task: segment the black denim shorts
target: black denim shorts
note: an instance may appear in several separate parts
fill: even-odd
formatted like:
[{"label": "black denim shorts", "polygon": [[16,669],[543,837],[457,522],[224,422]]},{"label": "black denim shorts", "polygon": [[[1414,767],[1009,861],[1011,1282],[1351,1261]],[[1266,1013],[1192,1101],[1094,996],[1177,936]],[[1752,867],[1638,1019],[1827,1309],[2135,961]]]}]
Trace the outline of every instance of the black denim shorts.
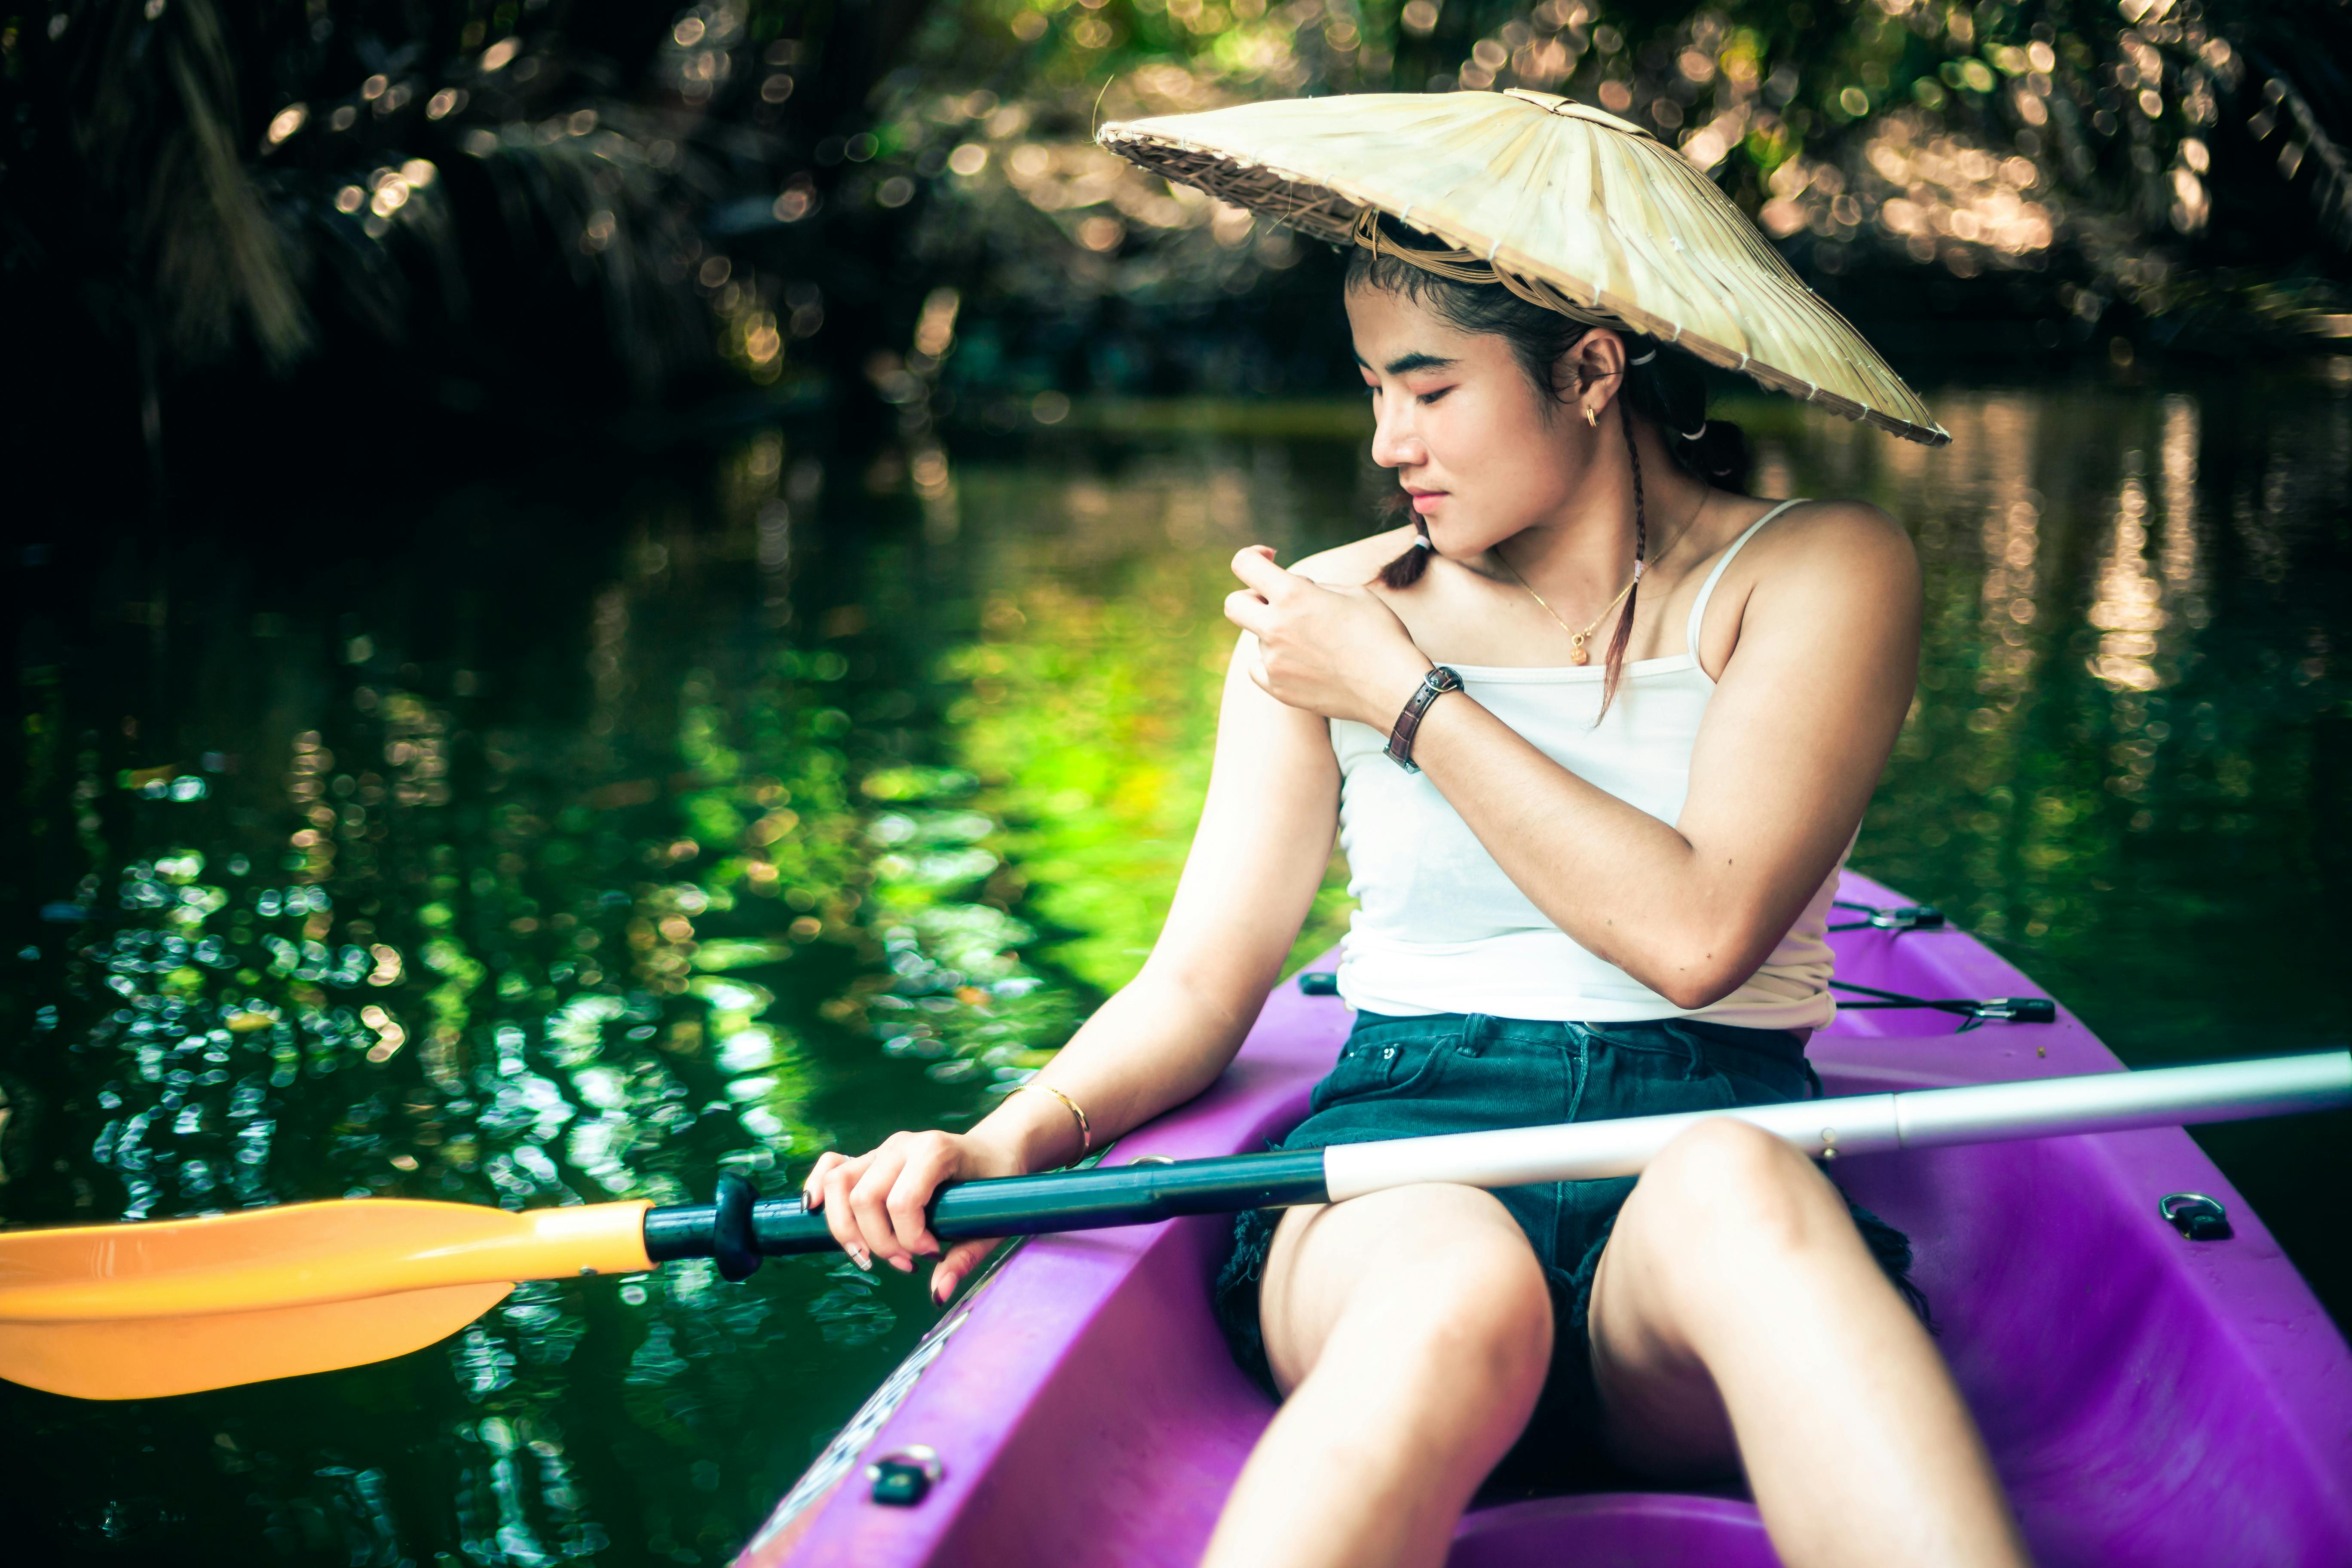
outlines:
[{"label": "black denim shorts", "polygon": [[[1312,1092],[1309,1115],[1276,1147],[1293,1150],[1375,1140],[1706,1110],[1818,1098],[1822,1089],[1799,1034],[1678,1019],[1595,1025],[1452,1015],[1393,1017],[1361,1013],[1334,1068]],[[1631,1177],[1497,1189],[1495,1194],[1526,1234],[1550,1283],[1556,1327],[1552,1367],[1528,1430],[1496,1474],[1506,1489],[1574,1484],[1579,1474],[1607,1474],[1586,1324],[1595,1271],[1619,1211],[1635,1184]],[[1276,1398],[1259,1324],[1259,1286],[1279,1211],[1248,1211],[1235,1217],[1233,1246],[1214,1285],[1215,1314],[1240,1365]],[[1858,1230],[1892,1280],[1924,1318],[1926,1306],[1907,1279],[1912,1251],[1905,1235],[1849,1201]]]}]

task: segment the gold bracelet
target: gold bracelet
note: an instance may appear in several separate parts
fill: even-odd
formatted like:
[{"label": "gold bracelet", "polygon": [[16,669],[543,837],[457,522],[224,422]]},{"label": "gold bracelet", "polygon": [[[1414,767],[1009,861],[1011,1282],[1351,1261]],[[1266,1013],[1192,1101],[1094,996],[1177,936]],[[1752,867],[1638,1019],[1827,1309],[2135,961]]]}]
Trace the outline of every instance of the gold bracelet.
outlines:
[{"label": "gold bracelet", "polygon": [[1075,1118],[1082,1141],[1080,1159],[1092,1151],[1090,1125],[1086,1112],[1072,1097],[1054,1086],[1032,1079],[1024,1083],[1023,1088],[1039,1089],[1050,1094],[1062,1101]]}]

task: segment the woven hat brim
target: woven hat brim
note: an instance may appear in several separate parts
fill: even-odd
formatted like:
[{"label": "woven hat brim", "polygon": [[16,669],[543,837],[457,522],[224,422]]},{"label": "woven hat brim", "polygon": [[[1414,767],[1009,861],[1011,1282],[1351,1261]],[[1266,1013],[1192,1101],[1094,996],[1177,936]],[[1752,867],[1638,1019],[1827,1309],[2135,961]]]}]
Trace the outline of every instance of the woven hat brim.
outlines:
[{"label": "woven hat brim", "polygon": [[1942,446],[1950,435],[1854,328],[1808,287],[1707,174],[1632,124],[1549,94],[1513,93],[1370,94],[1269,102],[1105,125],[1097,141],[1147,169],[1338,245],[1349,244],[1367,206],[1570,299],[1581,315],[1666,342],[1773,390],[1916,442]]}]

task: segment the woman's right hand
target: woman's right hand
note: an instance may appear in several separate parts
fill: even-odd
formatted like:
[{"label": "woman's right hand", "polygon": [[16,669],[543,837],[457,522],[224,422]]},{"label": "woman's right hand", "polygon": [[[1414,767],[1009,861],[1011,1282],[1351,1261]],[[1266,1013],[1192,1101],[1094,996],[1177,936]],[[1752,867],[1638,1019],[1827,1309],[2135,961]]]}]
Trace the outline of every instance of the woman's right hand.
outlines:
[{"label": "woman's right hand", "polygon": [[[929,1229],[927,1209],[937,1189],[950,1183],[1023,1174],[1016,1160],[972,1135],[936,1131],[896,1132],[866,1154],[850,1158],[832,1150],[820,1155],[804,1184],[804,1205],[824,1215],[831,1234],[858,1268],[870,1269],[872,1258],[880,1258],[902,1272],[912,1272],[916,1258],[940,1254],[940,1244]],[[930,1295],[944,1304],[961,1281],[999,1244],[1001,1238],[964,1239],[948,1248],[931,1272]]]}]

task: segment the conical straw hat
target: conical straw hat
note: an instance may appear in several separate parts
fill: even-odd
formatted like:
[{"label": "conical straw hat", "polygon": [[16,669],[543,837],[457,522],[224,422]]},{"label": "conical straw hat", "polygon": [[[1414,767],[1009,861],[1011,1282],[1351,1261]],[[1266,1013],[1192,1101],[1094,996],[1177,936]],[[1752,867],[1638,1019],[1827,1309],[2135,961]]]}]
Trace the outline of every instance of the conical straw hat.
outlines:
[{"label": "conical straw hat", "polygon": [[[1950,439],[1925,405],[1850,324],[1802,283],[1709,176],[1631,122],[1556,96],[1515,89],[1504,93],[1367,94],[1268,102],[1104,125],[1099,142],[1146,168],[1336,244],[1365,244],[1464,280],[1493,280],[1576,319],[1649,335],[1830,411],[1932,446]],[[1440,240],[1441,247],[1401,247],[1376,226],[1381,213]]]}]

